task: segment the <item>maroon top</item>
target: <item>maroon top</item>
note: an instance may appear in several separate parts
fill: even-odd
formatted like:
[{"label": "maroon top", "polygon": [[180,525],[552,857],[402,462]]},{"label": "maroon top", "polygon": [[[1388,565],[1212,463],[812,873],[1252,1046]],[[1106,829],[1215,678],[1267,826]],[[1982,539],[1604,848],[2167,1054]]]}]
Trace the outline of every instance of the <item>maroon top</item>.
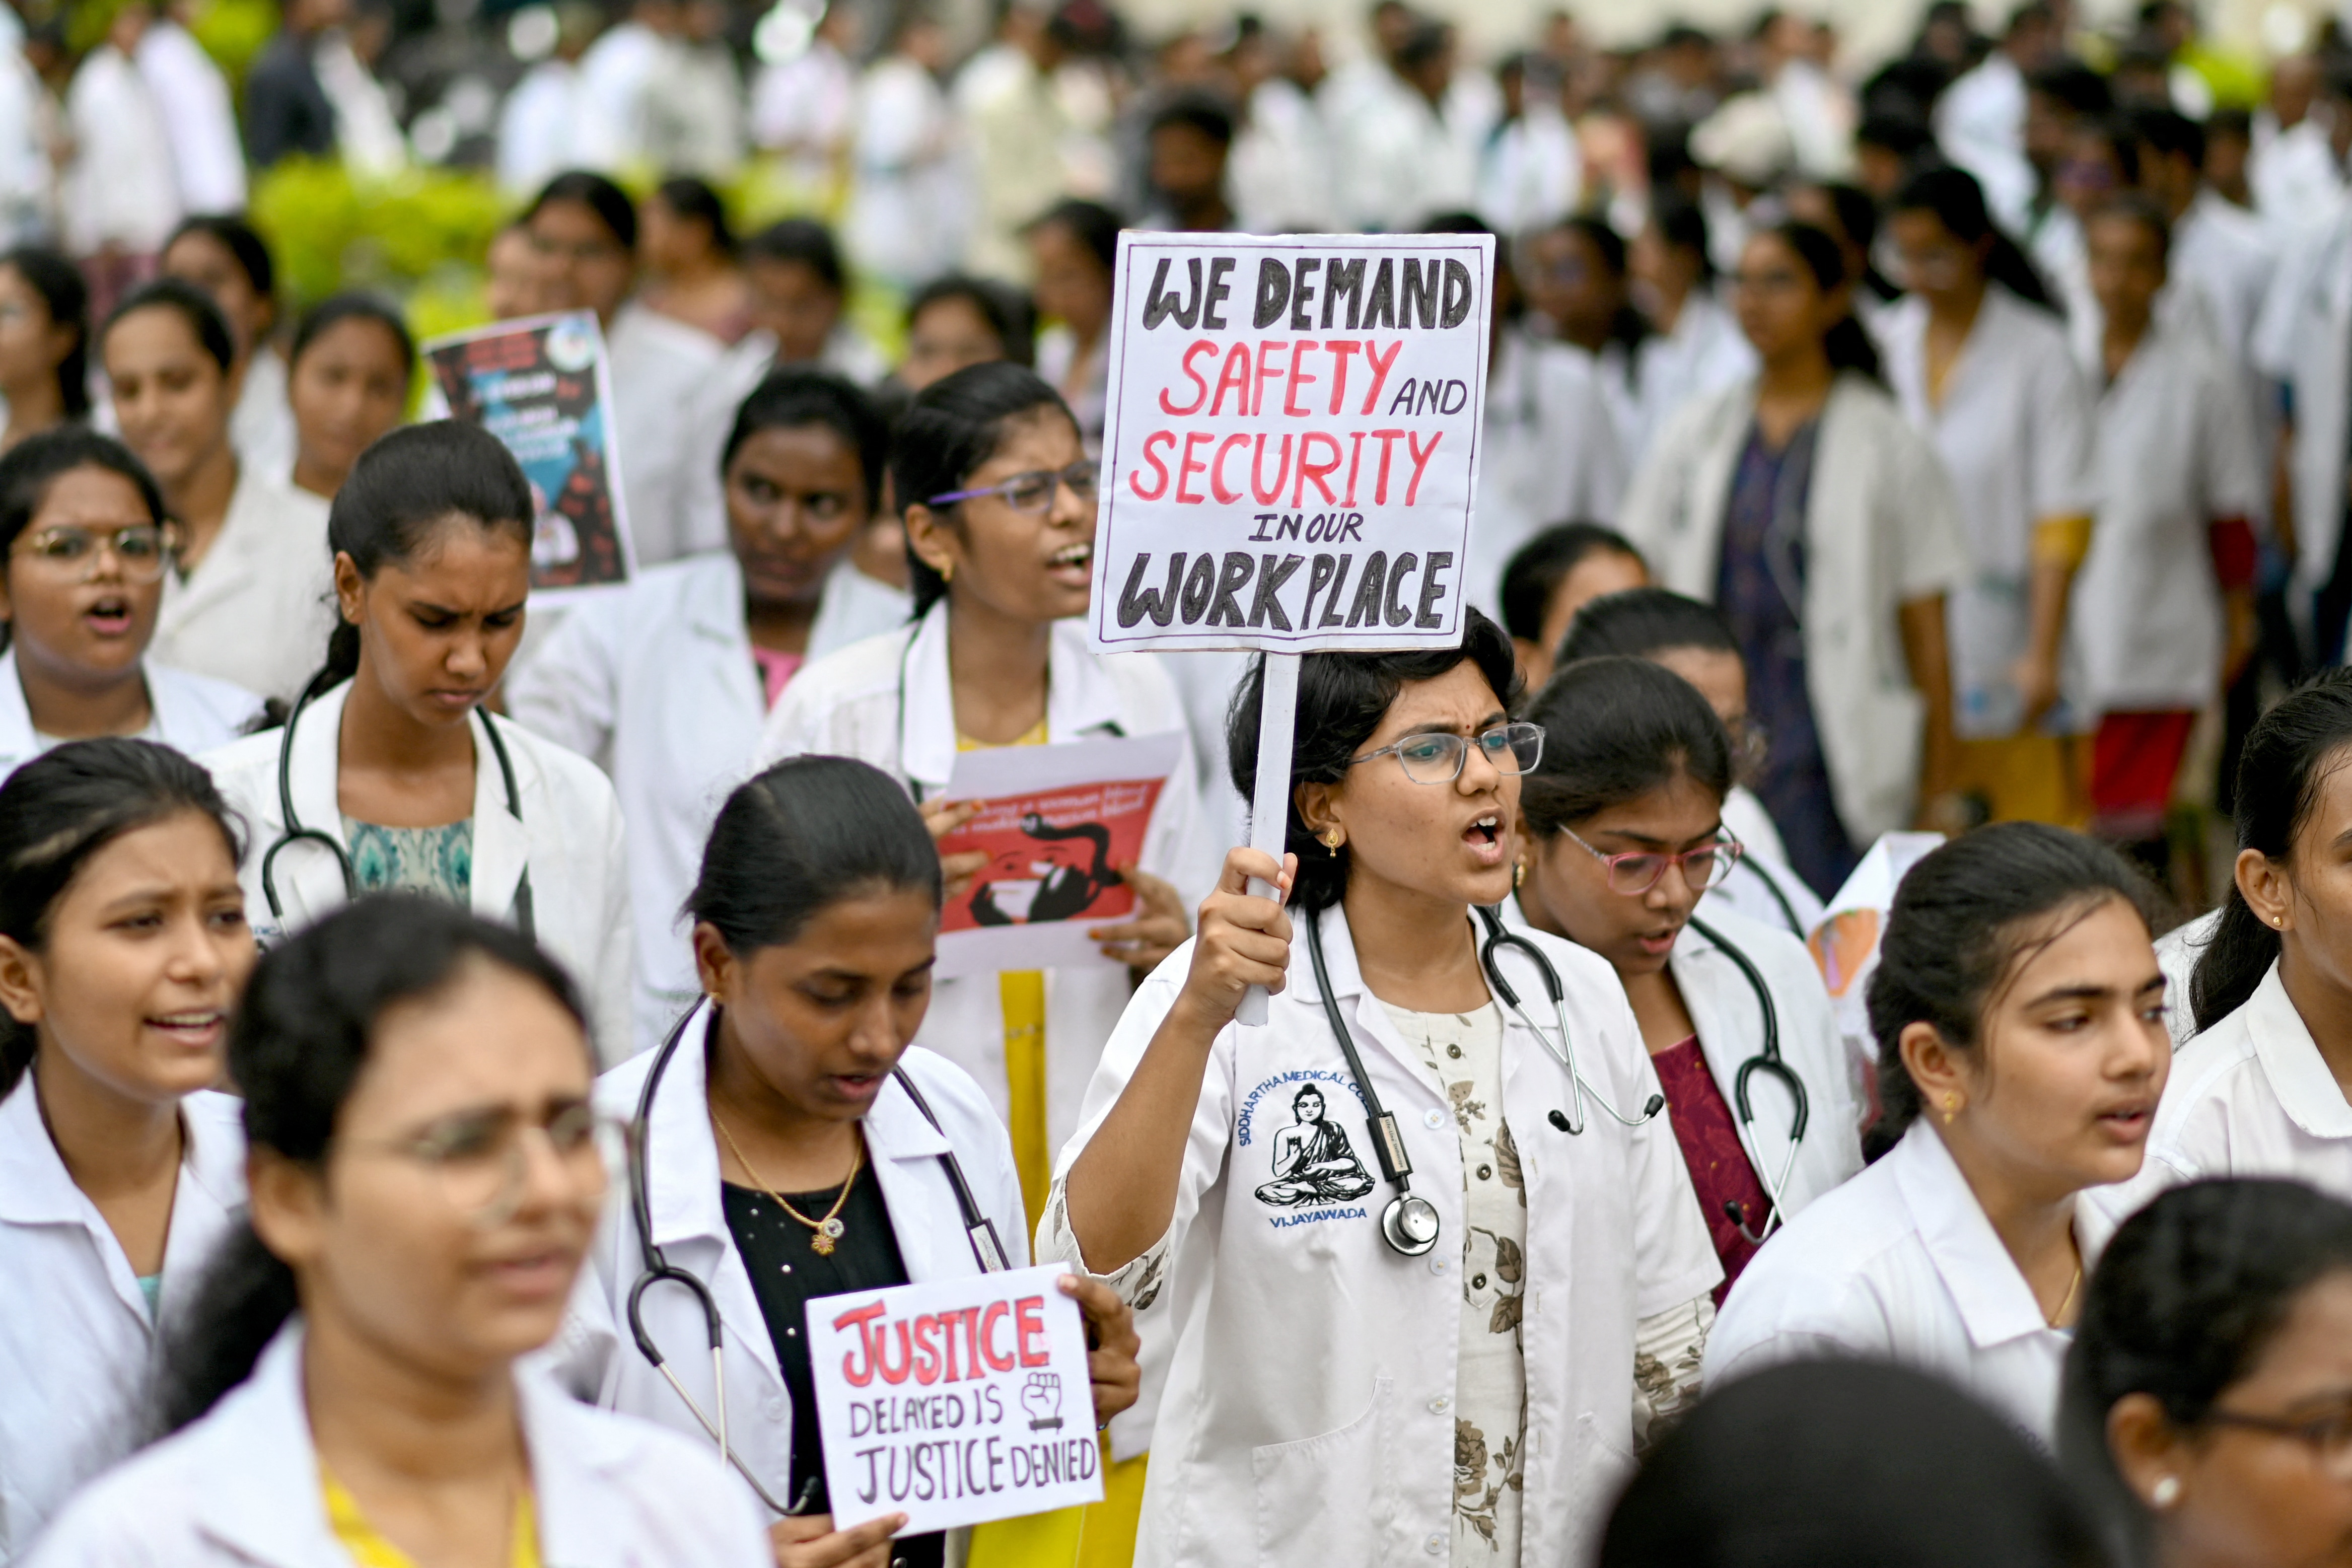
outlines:
[{"label": "maroon top", "polygon": [[1734,1110],[1720,1091],[1706,1062],[1696,1035],[1651,1058],[1668,1103],[1670,1119],[1726,1277],[1713,1294],[1717,1307],[1758,1248],[1727,1211],[1726,1202],[1737,1202],[1748,1229],[1761,1235],[1770,1203],[1739,1139]]}]

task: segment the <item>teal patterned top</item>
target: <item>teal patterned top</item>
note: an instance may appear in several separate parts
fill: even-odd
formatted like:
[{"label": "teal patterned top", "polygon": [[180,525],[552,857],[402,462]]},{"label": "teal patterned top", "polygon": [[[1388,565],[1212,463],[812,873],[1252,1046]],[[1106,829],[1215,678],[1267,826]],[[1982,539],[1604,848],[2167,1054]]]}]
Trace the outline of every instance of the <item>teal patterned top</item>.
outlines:
[{"label": "teal patterned top", "polygon": [[341,822],[358,886],[364,892],[393,890],[415,892],[445,900],[462,908],[470,906],[472,819],[430,827],[393,827],[361,822],[345,815]]}]

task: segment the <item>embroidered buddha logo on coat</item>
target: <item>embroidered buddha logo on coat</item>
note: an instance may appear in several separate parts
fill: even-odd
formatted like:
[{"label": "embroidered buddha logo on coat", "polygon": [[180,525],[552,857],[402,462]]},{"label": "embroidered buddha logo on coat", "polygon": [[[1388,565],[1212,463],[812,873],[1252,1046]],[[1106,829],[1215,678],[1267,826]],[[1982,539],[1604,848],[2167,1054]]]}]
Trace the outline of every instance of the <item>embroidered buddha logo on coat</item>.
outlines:
[{"label": "embroidered buddha logo on coat", "polygon": [[1272,1141],[1271,1181],[1255,1189],[1258,1200],[1271,1206],[1286,1208],[1311,1207],[1350,1202],[1370,1194],[1375,1184],[1353,1152],[1343,1129],[1326,1118],[1326,1105],[1321,1090],[1310,1082],[1297,1091],[1293,1100],[1294,1124],[1277,1130]]}]

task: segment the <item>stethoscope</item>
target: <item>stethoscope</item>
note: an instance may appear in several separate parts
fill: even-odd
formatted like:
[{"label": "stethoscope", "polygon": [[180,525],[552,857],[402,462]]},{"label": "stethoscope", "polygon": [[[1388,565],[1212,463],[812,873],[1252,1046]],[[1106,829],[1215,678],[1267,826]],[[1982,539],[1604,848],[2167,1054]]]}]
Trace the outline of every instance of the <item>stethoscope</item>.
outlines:
[{"label": "stethoscope", "polygon": [[[1495,994],[1560,1064],[1570,1079],[1574,1115],[1555,1108],[1547,1118],[1559,1131],[1580,1136],[1588,1127],[1587,1096],[1615,1121],[1632,1128],[1648,1123],[1665,1110],[1664,1095],[1653,1093],[1638,1115],[1627,1116],[1580,1074],[1565,1014],[1565,987],[1556,969],[1536,944],[1507,928],[1495,909],[1481,907],[1476,911],[1486,933],[1478,949],[1481,966]],[[1370,1121],[1374,1152],[1385,1179],[1398,1190],[1380,1220],[1383,1237],[1391,1249],[1405,1257],[1420,1257],[1433,1248],[1442,1226],[1435,1206],[1409,1189],[1412,1167],[1393,1114],[1386,1110],[1369,1078],[1329,984],[1318,915],[1306,921],[1309,953],[1323,1009]],[[1777,1012],[1763,977],[1751,960],[1718,931],[1694,918],[1689,922],[1729,957],[1755,992],[1766,1026],[1762,1049],[1741,1064],[1734,1079],[1734,1098],[1742,1130],[1753,1133],[1752,1080],[1759,1073],[1788,1089],[1794,1104],[1789,1150],[1778,1176],[1759,1171],[1772,1206],[1761,1232],[1750,1231],[1736,1200],[1726,1202],[1727,1214],[1750,1241],[1760,1244],[1780,1219],[1782,1193],[1809,1120],[1806,1089],[1780,1054]],[[1529,1016],[1516,988],[1506,979],[1497,953],[1507,948],[1531,959],[1555,1012],[1557,1041]]]},{"label": "stethoscope", "polygon": [[[641,1354],[663,1377],[718,1447],[722,1464],[731,1466],[772,1511],[781,1516],[800,1511],[777,1501],[730,1446],[727,1434],[722,1321],[715,1298],[701,1278],[668,1261],[664,1247],[653,1239],[649,1189],[650,1112],[657,1089],[685,1032],[700,1009],[690,1009],[669,1031],[650,1067],[632,1120],[626,1152],[634,1221],[640,1239],[642,1268],[627,1296],[625,1315],[630,1332]],[[662,1283],[675,1284],[691,1294],[706,1324],[716,1392],[715,1416],[707,1415],[677,1376],[643,1321],[642,1300],[650,1289]],[[938,1155],[956,1198],[974,1258],[982,1273],[1003,1271],[1010,1266],[994,1225],[979,1208],[951,1146]],[[941,1123],[910,1078],[896,1067],[890,1075],[933,1129],[945,1137]],[[710,1022],[715,1026],[718,1015],[714,1005]]]},{"label": "stethoscope", "polygon": [[[274,863],[280,853],[293,844],[306,842],[321,846],[332,856],[341,875],[347,899],[355,900],[361,895],[356,870],[343,845],[325,831],[302,826],[296,812],[291,784],[291,754],[298,721],[331,677],[324,670],[303,688],[281,731],[277,778],[283,828],[262,858],[258,879],[272,919],[282,921],[285,914],[274,878]],[[502,777],[508,811],[520,822],[521,814],[519,787],[507,747],[489,716],[481,714],[482,725]],[[515,925],[526,939],[535,941],[534,899],[527,863],[514,892]]]}]

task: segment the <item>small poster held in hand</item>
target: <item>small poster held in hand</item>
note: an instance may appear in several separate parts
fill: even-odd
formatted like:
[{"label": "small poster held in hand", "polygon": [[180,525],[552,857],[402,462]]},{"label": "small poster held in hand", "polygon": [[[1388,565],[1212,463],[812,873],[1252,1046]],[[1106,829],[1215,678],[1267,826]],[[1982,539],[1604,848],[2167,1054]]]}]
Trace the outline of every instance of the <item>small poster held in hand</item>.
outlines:
[{"label": "small poster held in hand", "polygon": [[427,341],[423,351],[436,390],[453,418],[481,426],[509,449],[530,481],[536,508],[531,549],[531,591],[536,599],[625,584],[635,574],[611,416],[613,401],[606,349],[593,312],[578,311],[515,321]]},{"label": "small poster held in hand", "polygon": [[1054,1285],[1067,1265],[1055,1264],[811,1300],[805,1309],[811,1366],[823,1437],[831,1514],[836,1531],[898,1511],[910,1516],[902,1534],[919,1534],[1098,1501],[1104,1496],[1082,1314]]},{"label": "small poster held in hand", "polygon": [[982,803],[977,816],[939,843],[942,857],[982,850],[991,858],[968,888],[950,898],[942,912],[936,973],[942,977],[1081,963],[1109,963],[1087,931],[1100,925],[1134,918],[1136,894],[1118,870],[1139,860],[1160,794],[1181,754],[1181,737],[1173,731],[1134,739],[1108,737],[1041,747],[1003,748],[960,752],[944,796]]}]

